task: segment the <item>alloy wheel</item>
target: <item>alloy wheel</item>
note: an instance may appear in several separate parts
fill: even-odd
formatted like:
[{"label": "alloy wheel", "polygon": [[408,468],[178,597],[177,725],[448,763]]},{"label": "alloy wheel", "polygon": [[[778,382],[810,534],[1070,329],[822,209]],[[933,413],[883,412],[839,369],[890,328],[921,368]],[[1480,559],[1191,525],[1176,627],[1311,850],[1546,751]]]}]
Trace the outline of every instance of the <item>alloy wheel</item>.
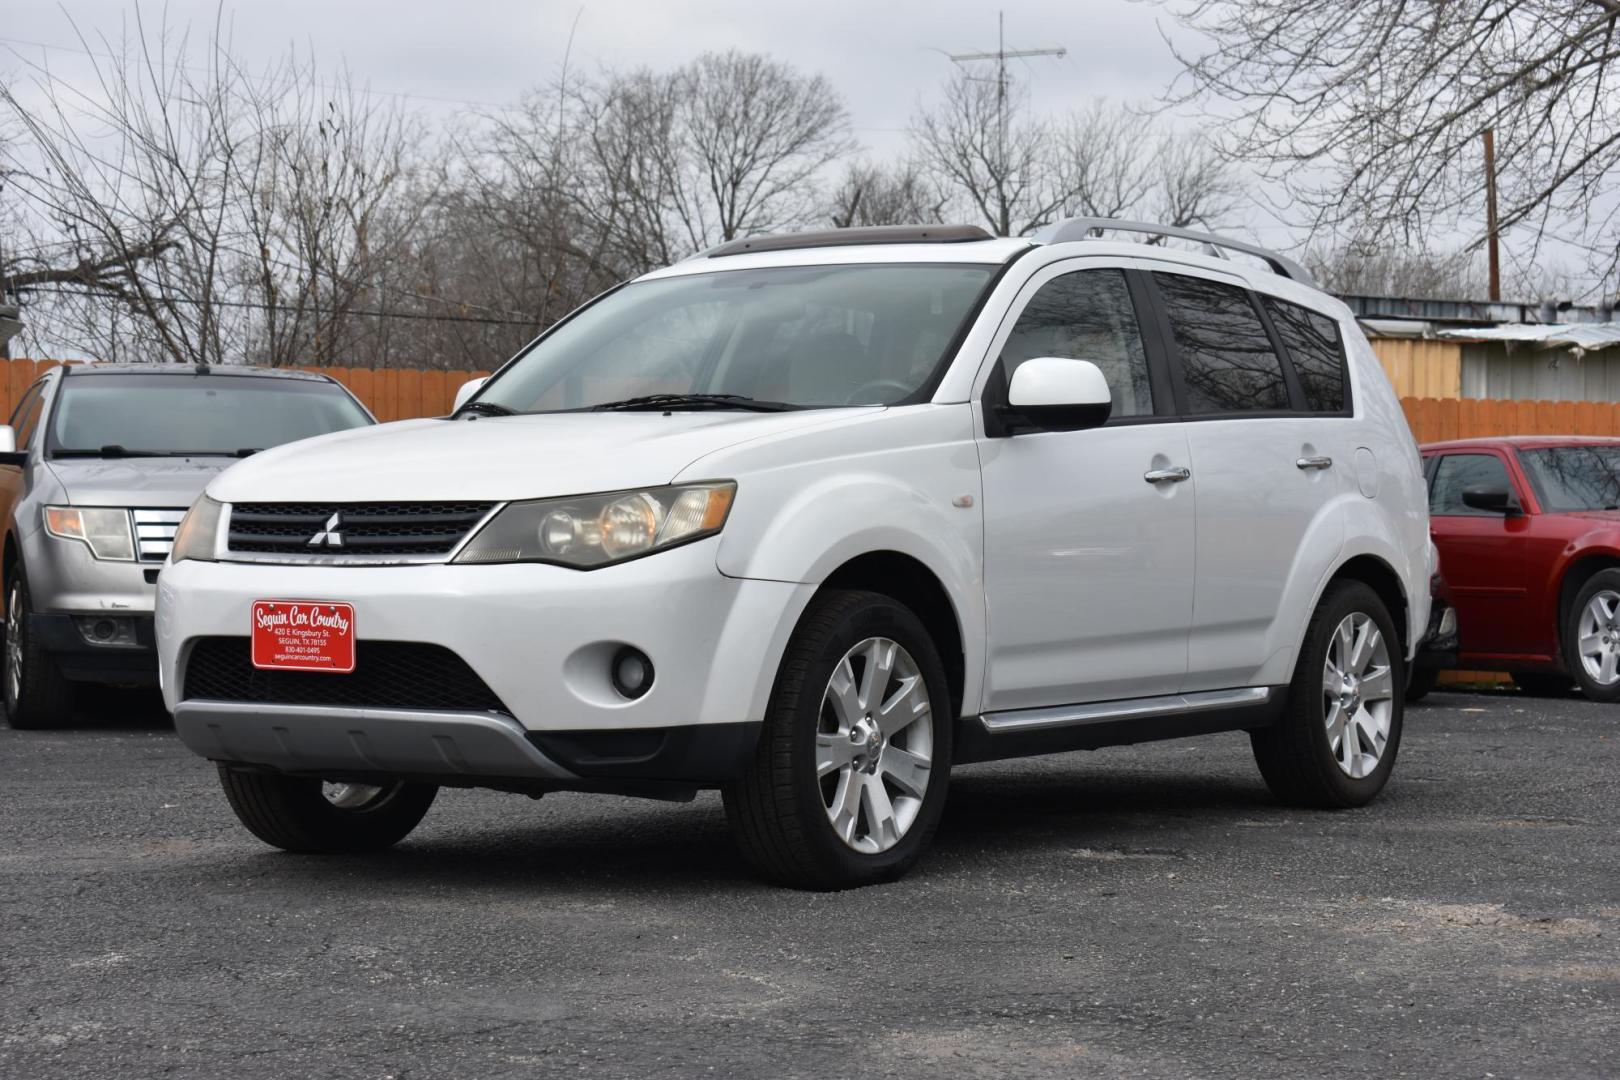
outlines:
[{"label": "alloy wheel", "polygon": [[21,581],[13,580],[7,594],[5,634],[5,690],[8,703],[14,706],[21,698],[23,654],[22,634],[23,606]]},{"label": "alloy wheel", "polygon": [[1604,588],[1593,594],[1581,614],[1578,626],[1578,649],[1582,665],[1588,677],[1599,686],[1611,686],[1620,680],[1620,626],[1620,593]]},{"label": "alloy wheel", "polygon": [[1367,614],[1357,611],[1345,616],[1333,633],[1324,665],[1323,678],[1324,721],[1330,750],[1343,773],[1358,780],[1375,771],[1388,742],[1394,711],[1394,685],[1389,647],[1375,621]]},{"label": "alloy wheel", "polygon": [[378,802],[393,789],[372,785],[353,783],[323,782],[322,793],[327,802],[339,809],[352,810],[364,809]]},{"label": "alloy wheel", "polygon": [[835,666],[824,693],[816,739],[816,766],[824,807],[834,830],[846,845],[861,853],[876,854],[894,847],[905,836],[921,810],[929,781],[934,744],[932,711],[926,683],[912,655],[894,640],[872,636],[854,645]]}]

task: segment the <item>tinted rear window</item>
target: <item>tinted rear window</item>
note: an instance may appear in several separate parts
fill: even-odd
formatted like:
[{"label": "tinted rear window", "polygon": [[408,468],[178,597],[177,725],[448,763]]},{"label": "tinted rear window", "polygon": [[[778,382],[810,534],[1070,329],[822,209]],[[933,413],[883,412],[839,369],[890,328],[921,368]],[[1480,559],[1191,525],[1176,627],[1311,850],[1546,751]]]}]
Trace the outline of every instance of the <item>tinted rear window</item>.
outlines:
[{"label": "tinted rear window", "polygon": [[369,424],[369,416],[339,387],[327,382],[229,375],[146,375],[133,373],[68,376],[62,379],[50,428],[52,451],[93,450],[115,445],[127,451],[232,455],[243,450],[260,450],[296,440]]},{"label": "tinted rear window", "polygon": [[1155,277],[1168,313],[1187,396],[1189,414],[1287,411],[1291,407],[1282,364],[1246,290],[1222,282],[1156,272]]},{"label": "tinted rear window", "polygon": [[1340,412],[1345,409],[1347,380],[1345,354],[1336,321],[1305,307],[1266,296],[1263,302],[1293,365],[1302,387],[1308,409],[1320,412]]}]

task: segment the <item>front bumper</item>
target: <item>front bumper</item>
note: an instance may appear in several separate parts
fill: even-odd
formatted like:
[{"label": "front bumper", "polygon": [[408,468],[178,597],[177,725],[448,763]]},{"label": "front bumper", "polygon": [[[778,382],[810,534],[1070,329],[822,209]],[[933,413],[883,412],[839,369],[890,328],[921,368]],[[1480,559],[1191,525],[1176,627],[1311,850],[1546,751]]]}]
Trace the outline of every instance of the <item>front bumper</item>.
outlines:
[{"label": "front bumper", "polygon": [[[762,718],[785,640],[815,588],[807,584],[726,578],[715,567],[715,538],[587,573],[544,564],[372,566],[312,566],[188,561],[165,568],[159,583],[157,636],[164,697],[188,746],[206,756],[307,772],[309,760],[360,768],[379,740],[412,744],[405,756],[376,755],[373,771],[399,773],[438,760],[440,774],[537,777],[550,768],[576,776],[539,748],[547,738],[611,732],[757,724]],[[467,733],[427,736],[423,711],[309,705],[284,725],[275,701],[226,703],[188,697],[185,686],[187,653],[200,637],[248,638],[250,605],[261,598],[352,603],[358,641],[428,642],[452,650],[486,683],[510,713],[455,713]],[[656,678],[644,696],[628,701],[612,688],[608,667],[620,645],[632,645],[651,658]],[[303,750],[323,721],[334,733],[352,727],[364,737],[322,737]],[[240,758],[232,740],[238,730],[253,756]],[[465,769],[444,755],[460,753]]]},{"label": "front bumper", "polygon": [[1437,598],[1433,601],[1428,628],[1414,659],[1414,666],[1420,668],[1449,669],[1458,667],[1459,631],[1455,609],[1444,601]]},{"label": "front bumper", "polygon": [[[29,627],[34,639],[49,655],[64,677],[74,681],[150,686],[158,683],[158,665],[152,616],[118,614],[118,618],[132,625],[135,640],[133,644],[97,644],[87,640],[78,623],[83,614],[37,613],[30,617]],[[103,618],[103,612],[89,613],[94,618]]]}]

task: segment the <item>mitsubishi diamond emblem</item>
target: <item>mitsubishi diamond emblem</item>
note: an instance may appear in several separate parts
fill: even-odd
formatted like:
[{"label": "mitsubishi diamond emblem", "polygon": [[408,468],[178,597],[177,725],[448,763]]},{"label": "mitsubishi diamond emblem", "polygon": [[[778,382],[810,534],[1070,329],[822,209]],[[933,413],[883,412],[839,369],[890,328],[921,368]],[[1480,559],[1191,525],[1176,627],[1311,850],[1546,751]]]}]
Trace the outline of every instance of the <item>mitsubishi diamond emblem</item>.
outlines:
[{"label": "mitsubishi diamond emblem", "polygon": [[332,514],[321,529],[308,541],[308,546],[320,546],[325,545],[335,547],[343,547],[343,540],[339,531],[341,511]]}]

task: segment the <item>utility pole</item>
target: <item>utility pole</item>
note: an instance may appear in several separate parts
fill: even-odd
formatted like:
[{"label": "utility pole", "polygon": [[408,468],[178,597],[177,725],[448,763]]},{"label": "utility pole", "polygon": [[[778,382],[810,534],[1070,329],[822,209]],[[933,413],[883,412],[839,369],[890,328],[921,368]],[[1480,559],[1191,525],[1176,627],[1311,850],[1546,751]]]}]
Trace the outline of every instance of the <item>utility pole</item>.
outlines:
[{"label": "utility pole", "polygon": [[[998,187],[1004,188],[1006,177],[1006,139],[1009,116],[1007,60],[1044,56],[1066,57],[1066,49],[1062,46],[1008,51],[1005,44],[1004,23],[1004,11],[998,11],[998,48],[994,51],[947,54],[950,60],[960,65],[978,61],[992,60],[996,61],[997,111],[997,153]],[[1003,232],[1011,226],[1003,223]]]},{"label": "utility pole", "polygon": [[1494,151],[1494,129],[1487,129],[1483,132],[1488,253],[1488,300],[1495,301],[1501,300],[1495,156]]}]

